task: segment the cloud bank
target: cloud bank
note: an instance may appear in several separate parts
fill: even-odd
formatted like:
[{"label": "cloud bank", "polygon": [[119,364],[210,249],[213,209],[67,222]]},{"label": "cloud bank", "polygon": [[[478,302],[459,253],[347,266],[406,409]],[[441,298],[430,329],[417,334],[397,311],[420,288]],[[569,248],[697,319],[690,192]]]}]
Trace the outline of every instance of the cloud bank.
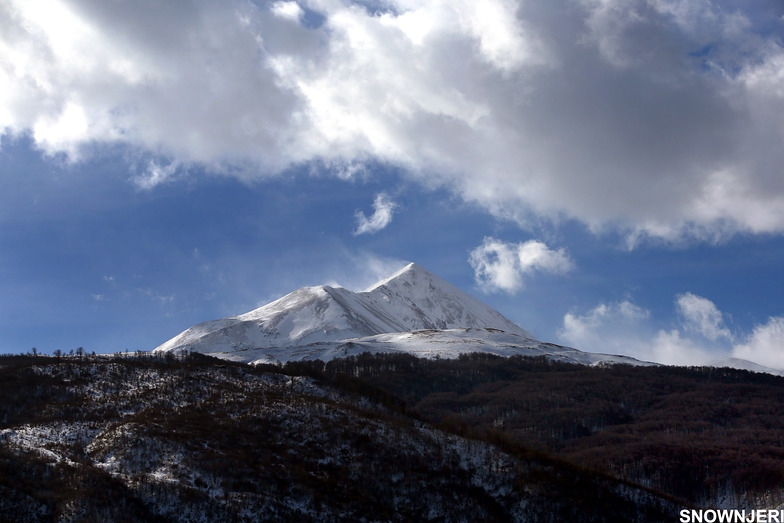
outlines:
[{"label": "cloud bank", "polygon": [[[309,162],[348,166],[374,159],[402,167],[416,184],[447,187],[490,212],[526,225],[533,218],[578,219],[597,231],[624,230],[631,245],[646,238],[720,240],[739,232],[781,234],[784,230],[784,146],[784,53],[781,3],[763,1],[653,0],[488,0],[484,2],[389,0],[369,7],[347,0],[309,0],[263,3],[250,0],[118,3],[95,0],[10,0],[0,4],[0,131],[7,136],[29,135],[43,151],[77,160],[102,144],[120,144],[162,160],[160,165],[200,165],[212,171],[263,178]],[[150,186],[168,179],[165,170],[152,168],[143,182]]]},{"label": "cloud bank", "polygon": [[784,317],[770,317],[765,324],[756,325],[750,333],[734,336],[724,322],[725,315],[709,299],[689,293],[676,295],[675,304],[679,319],[679,325],[668,329],[656,328],[649,312],[627,300],[621,302],[601,303],[584,314],[570,312],[564,316],[563,325],[558,334],[561,341],[585,351],[629,355],[643,360],[675,365],[702,365],[727,361],[731,358],[737,358],[775,369],[784,369]]},{"label": "cloud bank", "polygon": [[564,274],[572,269],[573,263],[564,249],[551,250],[544,243],[534,240],[521,243],[504,242],[494,238],[486,237],[481,245],[470,252],[469,261],[474,270],[476,281],[485,292],[502,291],[514,293],[523,289],[524,284],[523,277],[534,272],[547,272],[555,274]]}]

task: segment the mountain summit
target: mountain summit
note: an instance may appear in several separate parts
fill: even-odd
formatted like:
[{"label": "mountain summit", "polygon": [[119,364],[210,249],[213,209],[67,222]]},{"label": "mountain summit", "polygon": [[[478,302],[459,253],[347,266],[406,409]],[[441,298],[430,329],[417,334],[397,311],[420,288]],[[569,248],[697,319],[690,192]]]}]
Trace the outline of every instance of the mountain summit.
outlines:
[{"label": "mountain summit", "polygon": [[338,341],[387,333],[464,328],[489,328],[501,330],[528,339],[532,336],[491,308],[416,264],[411,263],[391,276],[380,281],[363,292],[356,293],[340,287],[320,286],[301,288],[275,301],[242,315],[202,323],[188,329],[157,348],[155,352],[182,349],[199,352],[224,352],[250,349],[295,347],[313,343]]},{"label": "mountain summit", "polygon": [[205,353],[221,358],[252,363],[309,359],[327,360],[368,352],[404,352],[426,357],[454,357],[467,352],[487,352],[502,355],[546,356],[553,359],[586,364],[605,362],[642,363],[627,357],[586,353],[571,348],[543,343],[490,307],[416,264],[410,264],[362,292],[353,292],[343,288],[326,286],[303,287],[275,301],[242,315],[201,323],[188,329],[156,348],[155,353],[186,351]]},{"label": "mountain summit", "polygon": [[413,331],[426,329],[491,328],[532,339],[531,335],[493,309],[415,263],[411,263],[391,276],[378,282],[358,295],[375,310],[382,311],[396,320],[396,328],[376,333]]}]

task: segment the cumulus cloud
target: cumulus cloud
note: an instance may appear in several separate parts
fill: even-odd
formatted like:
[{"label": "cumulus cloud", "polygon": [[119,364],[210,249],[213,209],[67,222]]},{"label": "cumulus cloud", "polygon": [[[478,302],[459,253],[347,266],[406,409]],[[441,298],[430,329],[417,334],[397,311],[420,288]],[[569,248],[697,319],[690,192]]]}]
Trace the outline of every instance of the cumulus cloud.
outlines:
[{"label": "cumulus cloud", "polygon": [[780,24],[784,5],[700,0],[555,0],[551,2],[439,0],[390,0],[372,9],[349,0],[186,2],[105,2],[98,0],[10,0],[0,4],[0,133],[29,135],[48,154],[64,153],[76,162],[95,145],[118,143],[180,165],[200,164],[214,171],[264,178],[312,161],[344,166],[374,160],[402,167],[412,182],[445,187],[497,215],[525,224],[533,217],[575,217],[599,232],[611,226],[627,232],[630,246],[647,238],[720,240],[738,232],[784,233],[784,185],[779,166],[784,164],[784,49]]},{"label": "cumulus cloud", "polygon": [[749,360],[762,365],[784,370],[784,317],[771,317],[765,324],[756,326],[744,342],[735,346],[733,350],[733,356]]},{"label": "cumulus cloud", "polygon": [[558,336],[561,341],[580,349],[592,352],[608,353],[630,355],[637,357],[645,354],[639,336],[640,328],[650,316],[650,312],[627,300],[619,302],[607,303],[601,303],[584,314],[569,312],[564,316],[562,329],[558,331]]},{"label": "cumulus cloud", "polygon": [[718,357],[688,337],[683,338],[679,330],[658,330],[652,325],[650,312],[626,300],[619,302],[601,303],[585,314],[567,313],[564,317],[563,326],[558,333],[559,338],[565,343],[586,351],[603,353],[627,355],[646,361],[678,365],[690,365],[705,364]]},{"label": "cumulus cloud", "polygon": [[764,325],[756,325],[750,334],[743,336],[741,341],[737,341],[723,321],[724,314],[708,299],[689,293],[676,296],[676,310],[680,318],[680,328],[663,329],[657,326],[650,312],[628,301],[609,303],[602,303],[585,313],[569,312],[564,316],[562,328],[557,333],[562,342],[586,351],[628,355],[643,360],[675,365],[704,365],[719,362],[730,363],[730,357],[746,360],[775,369],[784,369],[784,317],[771,317]]},{"label": "cumulus cloud", "polygon": [[683,321],[684,327],[688,330],[698,333],[710,340],[714,341],[720,338],[726,338],[731,340],[733,336],[725,324],[723,315],[712,301],[702,297],[687,292],[676,297],[676,308]]},{"label": "cumulus cloud", "polygon": [[373,204],[373,214],[368,218],[360,209],[355,212],[356,227],[354,231],[354,235],[369,234],[373,234],[385,228],[392,220],[394,211],[397,206],[386,193],[380,193],[376,195]]},{"label": "cumulus cloud", "polygon": [[684,336],[677,328],[669,331],[660,330],[651,342],[649,349],[652,361],[673,365],[708,365],[720,360],[725,353],[723,349],[707,346],[692,338]]},{"label": "cumulus cloud", "polygon": [[535,271],[562,274],[573,269],[573,263],[564,249],[551,250],[544,243],[534,240],[521,243],[504,242],[494,238],[486,237],[481,245],[470,252],[469,261],[474,270],[477,283],[487,292],[496,291],[516,292],[522,289],[524,285],[523,277]]}]

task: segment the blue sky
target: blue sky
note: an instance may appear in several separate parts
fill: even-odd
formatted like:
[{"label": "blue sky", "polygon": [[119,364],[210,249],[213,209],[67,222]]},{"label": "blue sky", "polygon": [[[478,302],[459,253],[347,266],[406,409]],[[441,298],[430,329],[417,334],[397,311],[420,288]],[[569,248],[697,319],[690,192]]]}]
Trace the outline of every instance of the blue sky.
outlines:
[{"label": "blue sky", "polygon": [[371,5],[341,0],[188,2],[166,5],[116,4],[94,1],[37,0],[2,4],[0,17],[0,105],[0,352],[69,350],[81,346],[90,351],[149,350],[197,322],[245,312],[304,285],[330,283],[360,290],[412,260],[479,298],[543,340],[670,363],[700,363],[736,356],[784,369],[784,304],[780,274],[784,250],[784,90],[784,9],[777,2],[617,1],[512,2],[376,2]]}]

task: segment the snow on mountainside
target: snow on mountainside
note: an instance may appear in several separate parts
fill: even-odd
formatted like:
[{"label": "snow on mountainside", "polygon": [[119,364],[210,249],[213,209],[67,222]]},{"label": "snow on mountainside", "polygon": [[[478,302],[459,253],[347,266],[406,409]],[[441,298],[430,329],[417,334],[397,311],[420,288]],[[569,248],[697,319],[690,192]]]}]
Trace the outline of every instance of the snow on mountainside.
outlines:
[{"label": "snow on mountainside", "polygon": [[321,342],[295,347],[257,349],[207,353],[211,356],[238,362],[253,363],[270,363],[294,360],[320,360],[324,361],[358,355],[367,352],[372,354],[400,352],[426,358],[456,358],[461,354],[475,352],[489,353],[504,357],[515,356],[537,357],[544,356],[557,361],[588,365],[607,363],[622,363],[636,365],[657,365],[649,362],[644,362],[625,356],[584,352],[579,350],[543,342],[490,328],[470,328],[463,329],[427,330],[381,334],[333,342]]},{"label": "snow on mountainside", "polygon": [[386,320],[362,313],[366,311],[355,294],[345,289],[326,286],[318,286],[299,289],[269,304],[239,316],[201,323],[189,329],[154,350],[161,351],[184,349],[200,352],[221,352],[253,348],[287,347],[315,342],[339,340],[373,334],[392,328]]},{"label": "snow on mountainside", "polygon": [[503,355],[546,356],[562,361],[587,364],[606,362],[645,364],[628,357],[585,353],[574,349],[543,343],[490,307],[416,264],[412,263],[362,292],[356,293],[343,288],[321,286],[301,288],[275,301],[242,315],[202,323],[190,328],[156,348],[155,352],[184,350],[204,353],[230,360],[250,363],[314,359],[328,360],[368,352],[406,352],[420,356],[453,358],[462,353],[479,351]]},{"label": "snow on mountainside", "polygon": [[784,370],[767,367],[748,360],[730,357],[725,359],[713,361],[708,364],[708,366],[717,367],[726,367],[760,373],[764,373],[781,376],[784,376]]},{"label": "snow on mountainside", "polygon": [[404,332],[427,329],[484,328],[491,328],[500,330],[526,338],[533,339],[531,335],[493,309],[437,276],[412,263],[400,271],[372,286],[360,295],[377,310],[382,310],[396,319],[401,328],[380,332]]},{"label": "snow on mountainside", "polygon": [[386,333],[434,329],[467,328],[494,328],[531,339],[531,335],[491,308],[417,265],[413,263],[363,292],[355,293],[346,289],[323,286],[301,288],[271,303],[242,315],[198,324],[158,347],[156,351],[185,349],[200,352],[225,352],[247,349],[302,346],[311,343],[337,341]]}]

